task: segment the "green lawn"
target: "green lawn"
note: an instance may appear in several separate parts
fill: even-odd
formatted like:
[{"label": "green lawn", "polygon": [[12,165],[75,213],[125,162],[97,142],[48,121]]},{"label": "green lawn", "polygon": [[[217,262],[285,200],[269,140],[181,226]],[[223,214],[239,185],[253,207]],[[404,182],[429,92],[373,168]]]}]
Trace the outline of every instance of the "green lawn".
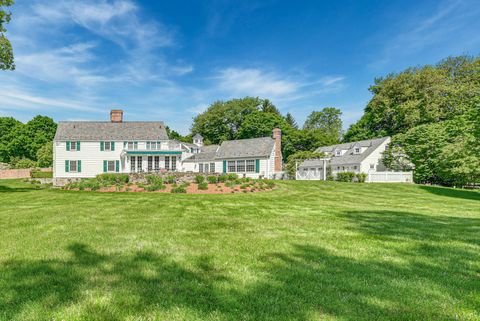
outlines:
[{"label": "green lawn", "polygon": [[0,181],[0,320],[365,320],[480,320],[480,192],[421,186],[307,182],[280,182],[276,191],[253,194],[216,195],[186,195],[143,193],[107,193],[33,189],[31,185],[17,181]]}]

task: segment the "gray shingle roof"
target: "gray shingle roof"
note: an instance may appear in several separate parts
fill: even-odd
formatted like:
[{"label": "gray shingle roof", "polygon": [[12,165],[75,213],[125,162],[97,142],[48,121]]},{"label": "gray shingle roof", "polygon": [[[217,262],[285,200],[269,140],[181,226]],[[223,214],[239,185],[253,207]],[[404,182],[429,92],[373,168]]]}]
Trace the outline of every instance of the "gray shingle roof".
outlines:
[{"label": "gray shingle roof", "polygon": [[260,157],[269,157],[274,147],[274,139],[269,137],[260,137],[262,138],[245,139],[226,141],[222,142],[216,154],[217,159],[239,158]]},{"label": "gray shingle roof", "polygon": [[[331,158],[329,164],[333,165],[350,164],[358,164],[371,154],[375,150],[384,142],[390,138],[388,137],[379,138],[348,143],[326,146],[317,148],[316,152],[324,152],[327,157]],[[318,166],[322,164],[322,162],[317,160],[306,160],[300,165],[301,167],[312,166]],[[354,148],[356,145],[360,145],[360,147],[366,148],[362,153],[358,154],[354,154]],[[333,151],[338,148],[347,151],[341,156],[334,156]]]},{"label": "gray shingle roof", "polygon": [[200,153],[196,154],[185,160],[186,162],[205,161],[235,158],[269,157],[274,147],[274,139],[267,137],[263,137],[261,138],[245,139],[226,141],[222,142],[221,146],[215,145],[209,145],[203,146]]},{"label": "gray shingle roof", "polygon": [[141,121],[137,122],[121,122],[121,123],[86,121],[75,121],[63,122],[64,121],[58,123],[56,134],[54,140],[60,141],[75,140],[93,141],[110,140],[118,140],[122,141],[129,140],[166,140],[168,137],[164,123],[160,121],[145,122]]},{"label": "gray shingle roof", "polygon": [[206,161],[211,161],[215,160],[216,152],[219,146],[220,145],[206,145],[201,147],[201,152],[197,154],[195,154],[188,158],[183,161],[187,162]]}]

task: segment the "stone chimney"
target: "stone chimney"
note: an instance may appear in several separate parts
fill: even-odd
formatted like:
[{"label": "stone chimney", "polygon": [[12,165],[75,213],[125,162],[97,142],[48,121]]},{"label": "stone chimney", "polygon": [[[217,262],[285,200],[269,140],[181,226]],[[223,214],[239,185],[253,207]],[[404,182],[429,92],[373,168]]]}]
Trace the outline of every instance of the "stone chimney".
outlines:
[{"label": "stone chimney", "polygon": [[273,138],[275,141],[275,147],[274,154],[275,152],[274,165],[274,171],[277,172],[281,172],[282,170],[282,162],[281,141],[281,129],[277,128],[273,128]]},{"label": "stone chimney", "polygon": [[110,111],[110,118],[112,123],[119,123],[123,122],[123,110],[115,109]]}]

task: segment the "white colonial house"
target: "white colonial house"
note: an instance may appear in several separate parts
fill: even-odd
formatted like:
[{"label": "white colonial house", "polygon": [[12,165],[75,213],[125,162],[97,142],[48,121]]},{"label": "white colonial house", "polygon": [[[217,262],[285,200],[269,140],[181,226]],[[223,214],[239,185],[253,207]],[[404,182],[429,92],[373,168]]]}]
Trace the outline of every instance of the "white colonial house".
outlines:
[{"label": "white colonial house", "polygon": [[54,158],[53,167],[55,183],[59,184],[69,179],[94,177],[101,173],[125,173],[171,171],[176,172],[229,173],[236,173],[241,176],[271,178],[282,172],[281,139],[281,133],[279,129],[275,129],[273,138],[268,137],[249,139],[226,141],[219,145],[203,145],[203,138],[198,134],[193,137],[193,144],[180,142],[176,140],[169,139],[164,123],[160,121],[123,121],[123,110],[111,110],[110,115],[110,121],[71,121],[59,122],[54,141]]},{"label": "white colonial house", "polygon": [[380,138],[335,145],[320,147],[315,151],[324,154],[325,158],[315,159],[310,159],[303,161],[297,166],[296,179],[301,180],[326,180],[328,175],[335,177],[340,172],[346,172],[363,173],[367,174],[367,182],[412,182],[412,172],[391,172],[382,162],[382,154],[387,148],[391,140],[389,136]]}]

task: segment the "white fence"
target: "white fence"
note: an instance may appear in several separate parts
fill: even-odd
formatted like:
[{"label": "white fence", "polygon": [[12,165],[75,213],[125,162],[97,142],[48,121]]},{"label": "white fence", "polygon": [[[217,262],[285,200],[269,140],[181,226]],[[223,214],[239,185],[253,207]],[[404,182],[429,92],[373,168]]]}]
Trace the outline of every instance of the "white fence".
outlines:
[{"label": "white fence", "polygon": [[323,180],[323,172],[320,170],[310,171],[312,170],[298,170],[296,173],[296,180]]},{"label": "white fence", "polygon": [[402,183],[412,183],[413,181],[413,172],[374,172],[372,173],[368,173],[367,176],[366,182],[381,182]]}]

